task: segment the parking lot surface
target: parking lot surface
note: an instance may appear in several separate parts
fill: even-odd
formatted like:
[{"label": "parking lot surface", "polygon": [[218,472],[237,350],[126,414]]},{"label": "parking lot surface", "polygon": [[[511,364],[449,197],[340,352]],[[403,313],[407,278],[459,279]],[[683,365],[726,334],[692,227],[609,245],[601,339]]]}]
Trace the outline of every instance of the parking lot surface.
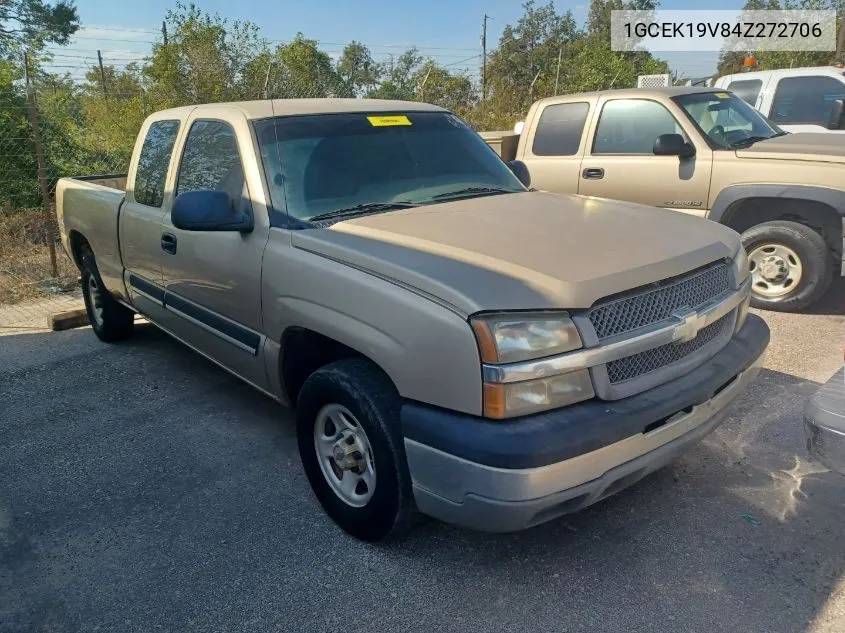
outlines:
[{"label": "parking lot surface", "polygon": [[135,339],[113,347],[99,343],[89,329],[0,335],[0,631],[368,631],[545,632],[656,631],[841,633],[845,628],[845,479],[826,471],[806,455],[800,416],[805,399],[842,364],[842,284],[812,315],[763,314],[774,332],[765,370],[722,427],[673,464],[626,491],[586,510],[517,535],[473,533],[429,520],[403,541],[379,546],[356,542],[333,525],[318,506],[301,472],[291,414],[147,324],[139,325]]}]

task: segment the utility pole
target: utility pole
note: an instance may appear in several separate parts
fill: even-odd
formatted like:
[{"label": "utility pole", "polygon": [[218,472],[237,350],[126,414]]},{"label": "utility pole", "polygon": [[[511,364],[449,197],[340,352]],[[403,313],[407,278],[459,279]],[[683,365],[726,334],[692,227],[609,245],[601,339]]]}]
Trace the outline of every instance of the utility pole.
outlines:
[{"label": "utility pole", "polygon": [[487,57],[487,23],[489,16],[485,13],[483,17],[481,42],[482,48],[482,102],[486,101],[487,87],[486,65]]},{"label": "utility pole", "polygon": [[263,99],[268,99],[268,87],[271,69],[272,67],[272,60],[269,60],[267,70],[265,76],[262,93]]},{"label": "utility pole", "polygon": [[837,62],[845,62],[843,58],[843,53],[845,53],[845,11],[841,17],[840,15],[840,21],[835,60]]},{"label": "utility pole", "polygon": [[557,67],[555,85],[554,95],[557,96],[558,94],[558,87],[559,83],[560,71],[562,56],[562,46],[559,50],[559,54],[558,56]]},{"label": "utility pole", "polygon": [[27,98],[27,108],[32,129],[34,146],[37,164],[37,173],[40,187],[42,202],[42,212],[45,223],[45,236],[49,252],[51,268],[51,274],[54,279],[58,276],[55,242],[55,235],[53,225],[54,218],[52,213],[47,176],[46,164],[37,113],[37,105],[35,91],[30,78],[28,54],[24,52],[24,70]]},{"label": "utility pole", "polygon": [[433,66],[429,66],[428,70],[419,88],[420,92],[420,97],[421,101],[425,102],[425,85],[428,80]]},{"label": "utility pole", "polygon": [[166,46],[168,43],[168,36],[166,24],[166,21],[162,21],[162,30],[163,44]]},{"label": "utility pole", "polygon": [[104,69],[101,52],[100,50],[97,50],[98,59],[99,67],[101,78],[103,92],[105,100],[108,100],[108,94]]}]

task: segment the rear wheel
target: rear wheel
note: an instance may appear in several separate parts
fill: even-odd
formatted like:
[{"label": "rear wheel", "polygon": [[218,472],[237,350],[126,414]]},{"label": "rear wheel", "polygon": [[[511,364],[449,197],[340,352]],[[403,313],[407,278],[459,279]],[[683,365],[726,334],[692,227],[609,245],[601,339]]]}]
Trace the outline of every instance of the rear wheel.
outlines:
[{"label": "rear wheel", "polygon": [[347,359],[332,363],[314,372],[305,382],[297,400],[297,436],[301,460],[313,491],[327,514],[349,534],[366,541],[379,541],[404,534],[410,526],[414,515],[411,485],[406,462],[403,441],[398,429],[401,400],[392,383],[380,369],[365,359]]},{"label": "rear wheel", "polygon": [[832,280],[833,267],[826,243],[821,235],[810,227],[791,221],[771,221],[753,227],[742,235],[742,241],[747,251],[752,278],[752,307],[780,311],[796,311],[808,307],[824,294]]},{"label": "rear wheel", "polygon": [[134,325],[134,313],[130,310],[116,301],[103,285],[93,256],[87,256],[83,259],[82,276],[82,289],[84,301],[88,318],[94,332],[99,339],[105,342],[115,342],[127,339],[132,334]]}]

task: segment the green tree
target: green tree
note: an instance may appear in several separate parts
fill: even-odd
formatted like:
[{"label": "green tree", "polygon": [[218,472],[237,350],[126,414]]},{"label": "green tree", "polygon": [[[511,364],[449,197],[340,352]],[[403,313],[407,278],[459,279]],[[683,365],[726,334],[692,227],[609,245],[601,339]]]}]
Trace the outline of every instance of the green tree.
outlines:
[{"label": "green tree", "polygon": [[342,86],[343,96],[353,97],[362,96],[377,86],[381,78],[382,68],[373,60],[370,50],[360,42],[352,41],[344,47],[343,53],[338,61],[336,70]]},{"label": "green tree", "polygon": [[411,47],[398,57],[395,63],[391,63],[383,72],[382,80],[378,87],[368,93],[367,97],[386,99],[415,100],[418,82],[416,77],[425,60],[416,47]]},{"label": "green tree", "polygon": [[305,38],[302,33],[298,33],[292,42],[278,46],[273,57],[273,63],[270,96],[274,98],[311,98],[339,96],[342,91],[342,83],[330,56],[319,48],[317,41]]},{"label": "green tree", "polygon": [[46,44],[64,45],[80,26],[78,14],[72,2],[61,0],[52,5],[40,0],[0,0],[0,57],[8,58],[25,50],[36,52],[42,50]]},{"label": "green tree", "polygon": [[231,22],[218,16],[206,13],[193,4],[187,5],[177,2],[176,8],[167,12],[165,20],[168,34],[167,42],[161,41],[155,44],[149,63],[144,68],[143,73],[148,83],[149,106],[153,109],[200,103],[210,103],[255,98],[260,94],[261,85],[246,85],[243,80],[247,76],[257,82],[257,74],[246,75],[252,69],[251,62],[266,49],[265,43],[260,39],[257,26],[249,22]]}]

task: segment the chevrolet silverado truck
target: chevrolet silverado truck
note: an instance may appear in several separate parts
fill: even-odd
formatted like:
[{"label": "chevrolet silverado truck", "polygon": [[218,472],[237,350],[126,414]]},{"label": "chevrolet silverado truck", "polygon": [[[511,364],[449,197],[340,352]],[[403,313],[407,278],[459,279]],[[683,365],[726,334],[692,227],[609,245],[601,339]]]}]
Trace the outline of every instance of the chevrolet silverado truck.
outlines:
[{"label": "chevrolet silverado truck", "polygon": [[280,403],[295,408],[299,454],[310,485],[328,515],[350,534],[372,542],[400,534],[419,513],[484,531],[517,531],[587,506],[637,481],[713,430],[760,369],[770,335],[764,321],[748,312],[751,278],[738,233],[724,226],[637,204],[531,191],[461,119],[440,108],[419,103],[372,100],[274,100],[179,108],[155,113],[142,125],[123,190],[114,189],[124,178],[59,180],[56,204],[63,245],[81,270],[85,302],[93,331],[104,342],[129,338],[136,313]]},{"label": "chevrolet silverado truck", "polygon": [[[834,275],[845,275],[845,147],[840,136],[832,134],[787,134],[734,94],[717,88],[669,88],[616,90],[545,98],[533,104],[519,133],[481,133],[506,162],[517,158],[527,168],[533,185],[542,190],[624,200],[676,210],[724,224],[740,233],[750,259],[754,307],[791,312],[809,307],[825,293]],[[838,127],[845,127],[842,100],[830,107]]]}]

